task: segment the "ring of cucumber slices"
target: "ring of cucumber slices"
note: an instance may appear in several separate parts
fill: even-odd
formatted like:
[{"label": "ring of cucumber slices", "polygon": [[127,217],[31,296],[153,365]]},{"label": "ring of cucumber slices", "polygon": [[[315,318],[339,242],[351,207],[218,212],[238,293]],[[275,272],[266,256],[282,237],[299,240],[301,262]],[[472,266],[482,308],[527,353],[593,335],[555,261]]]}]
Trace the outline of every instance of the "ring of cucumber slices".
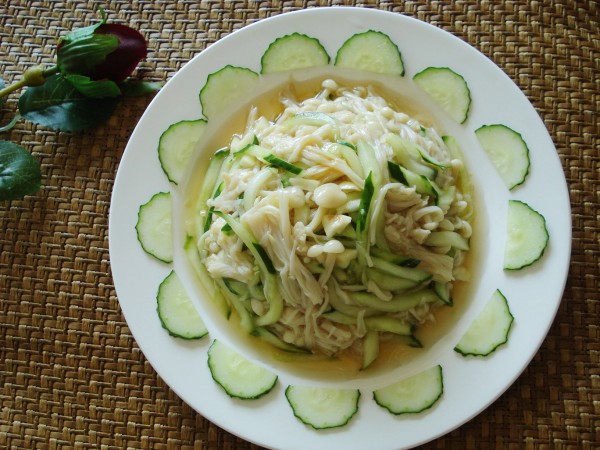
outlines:
[{"label": "ring of cucumber slices", "polygon": [[[260,75],[250,69],[228,65],[209,75],[199,95],[204,118],[176,123],[163,132],[158,146],[159,160],[168,180],[175,184],[180,182],[192,152],[207,122],[218,116],[253,90]],[[317,430],[344,426],[357,414],[361,394],[360,390],[305,387],[292,385],[285,390],[285,396],[295,416],[304,423]],[[259,398],[271,392],[277,384],[278,376],[242,356],[219,341],[214,340],[207,351],[209,370],[214,380],[229,396],[245,400]],[[511,199],[509,207],[504,269],[517,270],[536,262],[543,254],[549,239],[543,216],[523,202]],[[397,45],[384,33],[370,30],[352,35],[339,49],[334,62],[336,66],[400,76],[404,76],[404,63]],[[372,392],[375,403],[395,415],[420,413],[432,407],[444,395],[443,368],[438,365],[413,376]],[[481,145],[509,189],[525,182],[529,169],[529,149],[520,135],[503,124],[481,126],[475,133]],[[487,356],[506,343],[514,320],[505,297],[497,290],[454,348],[463,355]],[[187,339],[196,339],[206,335],[207,331],[176,274],[173,270],[160,284],[157,295],[157,310],[162,325],[171,335]],[[261,74],[330,64],[330,57],[317,39],[297,32],[273,40],[261,58]],[[164,262],[173,262],[170,193],[160,192],[140,207],[136,227],[138,239],[144,251]],[[471,95],[465,79],[451,69],[430,67],[414,75],[413,80],[459,123],[466,122],[471,104]],[[384,255],[373,254],[371,272],[391,289],[409,289],[420,283],[432,282],[432,300],[452,305],[452,299],[446,285],[426,279],[410,260],[389,262]],[[425,180],[441,166],[398,138],[392,138],[388,145],[407,157],[404,166],[389,164],[389,174],[398,181],[416,186],[422,193],[436,198],[436,203],[444,201],[443,194]],[[391,330],[413,347],[421,345],[409,329],[393,328],[398,324],[377,322],[372,318],[366,318],[371,322],[373,339],[366,338],[363,366],[368,366],[374,354],[378,329]],[[248,152],[267,161],[274,167],[297,174],[303,169],[262,151],[255,136],[232,144],[232,152]],[[468,249],[468,241],[449,233],[437,232],[429,237],[431,246],[437,241],[458,249]],[[359,144],[359,148],[348,148],[362,170],[369,170],[371,157]],[[257,246],[249,245],[256,251],[257,259],[267,277],[273,275],[269,262]],[[328,119],[318,114],[290,119],[316,123]],[[368,214],[371,191],[361,197],[362,215]],[[253,334],[273,338],[265,328],[251,323]],[[243,234],[232,218],[225,217],[230,232]],[[457,148],[457,142],[449,135],[443,138],[451,152]],[[291,346],[273,341],[282,350],[299,351]],[[330,313],[330,320],[347,320],[347,316]],[[216,155],[211,164],[222,164],[222,155]],[[389,309],[402,307],[391,301],[384,306]],[[274,307],[279,308],[279,296],[273,293]],[[370,175],[372,192],[376,186]],[[213,210],[211,214],[223,214]]]}]

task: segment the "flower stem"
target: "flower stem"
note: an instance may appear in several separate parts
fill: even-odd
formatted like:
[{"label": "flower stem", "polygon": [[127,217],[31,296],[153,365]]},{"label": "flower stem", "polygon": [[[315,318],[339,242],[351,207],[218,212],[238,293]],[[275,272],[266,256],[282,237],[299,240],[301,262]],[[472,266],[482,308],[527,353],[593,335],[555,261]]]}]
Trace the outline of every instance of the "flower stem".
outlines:
[{"label": "flower stem", "polygon": [[2,127],[0,127],[0,132],[4,132],[8,131],[13,128],[16,124],[21,118],[21,116],[18,112],[13,119],[6,125]]},{"label": "flower stem", "polygon": [[27,86],[37,86],[42,85],[49,76],[56,74],[60,69],[56,66],[44,70],[41,66],[37,66],[27,69],[24,73],[22,79],[5,88],[0,91],[0,97],[6,96],[15,91]]}]

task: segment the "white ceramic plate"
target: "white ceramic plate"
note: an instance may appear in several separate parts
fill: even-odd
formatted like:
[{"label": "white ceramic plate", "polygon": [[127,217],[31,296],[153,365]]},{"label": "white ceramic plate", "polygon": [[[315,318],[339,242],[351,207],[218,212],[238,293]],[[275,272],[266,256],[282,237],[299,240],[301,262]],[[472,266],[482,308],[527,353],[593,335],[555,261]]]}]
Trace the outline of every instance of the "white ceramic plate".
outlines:
[{"label": "white ceramic plate", "polygon": [[[120,304],[130,329],[146,357],[164,381],[185,401],[202,415],[219,426],[247,440],[266,447],[281,449],[368,449],[375,450],[409,448],[431,440],[452,430],[478,414],[507,389],[525,368],[540,346],[555,316],[565,284],[570,256],[571,226],[569,196],[560,161],[545,126],[525,96],[501,70],[479,52],[447,32],[403,15],[368,9],[339,7],[310,9],[273,17],[245,27],[209,47],[180,70],[155,98],[139,122],[126,148],[116,178],[110,210],[109,239],[112,272]],[[230,64],[260,71],[260,57],[274,39],[293,32],[300,32],[319,39],[333,59],[341,44],[353,34],[371,29],[385,32],[398,45],[404,61],[407,79],[428,66],[451,67],[466,79],[471,90],[472,102],[469,118],[463,125],[447,124],[449,133],[458,137],[481,199],[486,249],[470,306],[448,335],[444,345],[437,346],[411,366],[392,373],[389,381],[435,364],[443,365],[444,394],[432,409],[417,415],[394,416],[375,404],[369,383],[356,384],[362,391],[359,412],[346,427],[318,432],[304,425],[294,417],[284,395],[285,385],[300,381],[283,372],[275,390],[260,400],[244,401],[230,399],[212,379],[206,363],[206,353],[211,339],[187,342],[170,337],[161,326],[156,313],[156,292],[159,284],[173,267],[145,255],[136,239],[135,226],[138,208],[156,192],[173,190],[160,167],[156,150],[160,135],[169,125],[183,119],[196,119],[202,117],[197,95],[208,74]],[[543,259],[531,267],[515,273],[507,273],[501,270],[506,221],[506,206],[509,199],[524,200],[545,216],[551,239]],[[451,350],[484,301],[499,287],[508,299],[515,320],[508,344],[486,358],[465,358]],[[473,133],[481,124],[502,123],[520,132],[530,148],[531,169],[526,183],[509,193],[478,145]],[[375,384],[386,380],[369,380]]]}]

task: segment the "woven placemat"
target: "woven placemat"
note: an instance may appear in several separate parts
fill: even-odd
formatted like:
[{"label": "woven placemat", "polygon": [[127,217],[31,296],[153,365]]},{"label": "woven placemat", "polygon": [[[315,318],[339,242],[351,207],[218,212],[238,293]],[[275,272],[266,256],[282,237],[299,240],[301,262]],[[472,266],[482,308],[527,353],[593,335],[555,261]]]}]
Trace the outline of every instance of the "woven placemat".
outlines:
[{"label": "woven placemat", "polygon": [[[460,428],[422,447],[428,449],[600,449],[600,319],[599,270],[600,94],[600,10],[596,0],[466,2],[414,1],[395,2],[281,1],[200,1],[196,0],[76,1],[6,0],[0,4],[0,75],[9,82],[33,64],[53,64],[55,41],[72,28],[94,23],[99,3],[109,12],[111,20],[138,28],[150,42],[149,54],[138,70],[147,80],[165,82],[193,56],[226,34],[265,17],[307,7],[350,4],[398,12],[430,22],[458,36],[491,58],[521,87],[544,120],[557,147],[570,190],[572,204],[573,246],[570,274],[558,315],[541,349],[516,383],[484,412]],[[143,357],[123,318],[112,282],[108,252],[108,213],[116,170],[130,134],[149,101],[149,97],[123,100],[107,124],[84,134],[59,133],[23,122],[0,138],[19,142],[40,160],[45,184],[39,194],[0,205],[0,448],[116,448],[259,449],[217,427],[196,413],[172,392]],[[13,96],[2,108],[1,124],[7,123],[17,106]]]}]

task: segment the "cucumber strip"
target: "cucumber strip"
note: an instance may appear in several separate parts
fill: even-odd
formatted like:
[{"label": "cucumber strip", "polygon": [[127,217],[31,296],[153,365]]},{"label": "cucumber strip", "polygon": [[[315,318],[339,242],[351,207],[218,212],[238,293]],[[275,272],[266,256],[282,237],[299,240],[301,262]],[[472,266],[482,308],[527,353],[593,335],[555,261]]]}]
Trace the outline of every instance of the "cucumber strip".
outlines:
[{"label": "cucumber strip", "polygon": [[509,190],[513,189],[524,182],[529,172],[530,165],[529,150],[528,146],[519,133],[504,125],[500,124],[494,124],[492,125],[484,125],[476,130],[475,134],[480,144],[499,174],[504,183]]},{"label": "cucumber strip", "polygon": [[374,268],[367,268],[366,271],[367,278],[375,283],[379,288],[390,291],[400,291],[410,289],[418,285],[417,281],[392,276]]},{"label": "cucumber strip", "polygon": [[[432,164],[428,161],[435,161],[430,157],[416,144],[395,134],[390,133],[385,136],[385,141],[392,149],[394,156],[394,162],[403,167],[417,174],[422,175],[430,179],[435,179],[438,170],[423,163]],[[434,166],[439,167],[443,167],[440,163],[435,162]],[[392,168],[388,167],[391,173]]]},{"label": "cucumber strip", "polygon": [[430,233],[430,234],[425,241],[425,245],[429,246],[438,247],[444,247],[449,246],[456,249],[464,251],[468,251],[470,248],[469,241],[458,233],[454,231],[435,231]]},{"label": "cucumber strip", "polygon": [[261,339],[275,347],[281,350],[288,352],[296,353],[311,354],[308,350],[302,348],[286,342],[281,339],[270,331],[263,327],[256,327],[251,334]]},{"label": "cucumber strip", "polygon": [[374,330],[368,330],[363,339],[363,347],[362,358],[361,371],[369,367],[377,358],[379,354],[380,343],[379,339],[379,335],[378,331]]},{"label": "cucumber strip", "polygon": [[435,281],[433,284],[433,290],[443,303],[449,306],[453,306],[453,300],[451,294],[451,283]]},{"label": "cucumber strip", "polygon": [[420,413],[432,407],[439,399],[443,393],[443,373],[441,365],[437,365],[422,372],[388,386],[374,391],[373,398],[378,405],[386,409],[391,413],[395,415],[414,413]]},{"label": "cucumber strip", "polygon": [[350,142],[343,140],[337,140],[336,142],[339,144],[349,148],[355,152],[357,151],[357,149],[355,145]]},{"label": "cucumber strip", "polygon": [[331,312],[338,312],[342,314],[353,318],[355,324],[357,318],[360,314],[364,314],[365,317],[380,314],[378,311],[370,308],[359,306],[346,304],[337,294],[332,286],[328,287],[329,297],[329,303],[335,310]]},{"label": "cucumber strip", "polygon": [[213,119],[217,117],[242,98],[246,97],[254,91],[258,82],[259,76],[257,73],[247,68],[228,65],[218,71],[208,75],[206,82],[199,93],[199,97],[202,108],[203,115],[209,119]]},{"label": "cucumber strip", "polygon": [[341,427],[347,424],[357,412],[360,398],[360,391],[351,389],[347,390],[323,387],[316,387],[291,385],[286,388],[285,395],[287,400],[291,407],[295,417],[305,424],[310,426],[318,430],[332,428]]},{"label": "cucumber strip", "polygon": [[173,124],[166,129],[161,135],[158,146],[158,155],[161,167],[169,180],[176,185],[180,183],[187,168],[191,157],[204,131],[207,122],[203,119],[196,120],[183,120]]},{"label": "cucumber strip", "polygon": [[357,317],[355,316],[347,315],[337,310],[333,310],[322,314],[321,318],[322,317],[333,322],[346,325],[357,325]]},{"label": "cucumber strip", "polygon": [[318,66],[328,65],[330,61],[330,57],[323,46],[318,39],[302,34],[296,32],[276,39],[270,44],[264,53],[261,58],[261,73],[269,73],[294,70]]},{"label": "cucumber strip", "polygon": [[[206,232],[209,230],[212,222],[212,218],[215,208],[211,206],[208,210],[206,216],[203,227],[203,231]],[[222,191],[223,182],[221,182],[217,187],[212,197],[214,199],[218,197]]]},{"label": "cucumber strip", "polygon": [[228,287],[228,283],[226,283],[224,279],[220,279],[215,282],[219,287],[222,294],[228,303],[236,312],[239,318],[240,329],[249,334],[253,333],[255,329],[254,320],[253,316],[245,307],[242,302],[242,298],[231,291]]},{"label": "cucumber strip", "polygon": [[[443,135],[442,139],[446,146],[451,156],[451,158],[456,159],[463,160],[462,152],[458,143],[456,139],[452,136],[448,135]],[[458,175],[457,186],[462,193],[471,191],[471,186],[470,177],[468,173],[464,164],[460,164],[458,171]]]},{"label": "cucumber strip", "polygon": [[224,317],[229,318],[231,311],[230,306],[226,300],[217,288],[215,284],[215,280],[211,277],[207,273],[199,255],[195,240],[192,236],[187,236],[184,246],[185,253],[196,275],[206,291],[210,296],[212,301],[217,305],[218,309],[223,315]]},{"label": "cucumber strip", "polygon": [[370,251],[371,255],[384,259],[399,266],[412,268],[416,267],[420,264],[420,260],[415,258],[410,257],[396,254],[378,247],[373,247]]},{"label": "cucumber strip", "polygon": [[411,335],[413,331],[413,327],[404,321],[386,316],[365,317],[365,324],[369,330],[380,332],[386,332],[401,335]]},{"label": "cucumber strip", "polygon": [[157,312],[162,326],[173,336],[189,340],[202,338],[209,333],[201,317],[194,307],[190,298],[175,271],[172,270],[159,286],[157,296]]},{"label": "cucumber strip", "polygon": [[283,300],[277,282],[276,272],[270,259],[264,250],[261,252],[262,247],[256,241],[249,230],[246,229],[239,221],[220,211],[214,211],[214,214],[224,219],[253,255],[261,273],[264,286],[264,292],[266,299],[269,304],[269,310],[265,315],[258,317],[254,320],[256,326],[265,326],[276,322],[282,314],[283,308]]},{"label": "cucumber strip", "polygon": [[357,226],[356,226],[358,234],[365,232],[368,221],[368,216],[374,192],[374,185],[372,179],[372,172],[369,172],[369,175],[367,176],[361,196],[358,214],[356,221]]},{"label": "cucumber strip", "polygon": [[[385,316],[373,316],[364,318],[367,329],[379,332],[386,332],[401,335],[412,335],[413,327],[409,324],[401,320]],[[357,325],[357,317],[350,316],[337,311],[330,311],[323,314],[322,317],[334,322],[346,325]]]},{"label": "cucumber strip", "polygon": [[372,146],[363,139],[359,139],[357,143],[357,155],[365,173],[371,173],[373,184],[376,191],[383,185],[383,176],[382,169],[375,150]]},{"label": "cucumber strip", "polygon": [[403,167],[392,161],[388,161],[388,168],[391,177],[408,187],[414,187],[417,192],[423,195],[431,196],[437,203],[439,193],[430,179],[423,175],[418,174]]},{"label": "cucumber strip", "polygon": [[359,260],[362,265],[366,265],[370,247],[368,226],[369,222],[369,215],[374,194],[374,185],[372,179],[372,172],[369,172],[364,184],[363,191],[362,190],[356,221],[356,231],[357,235],[356,240],[356,248]]},{"label": "cucumber strip", "polygon": [[257,136],[254,134],[249,134],[243,137],[235,136],[233,137],[230,146],[231,153],[235,155],[242,154],[252,145],[258,145],[259,143]]},{"label": "cucumber strip", "polygon": [[[438,296],[431,290],[423,289],[418,291],[396,295],[390,300],[381,300],[373,294],[366,292],[353,292],[349,293],[349,297],[358,305],[380,312],[393,313],[407,311],[419,305],[426,303],[432,303],[439,300]],[[398,333],[402,335],[407,333]]]},{"label": "cucumber strip", "polygon": [[[208,199],[218,196],[221,184],[215,188],[215,186],[220,176],[220,172],[225,160],[229,153],[229,151],[225,149],[221,149],[214,154],[210,160],[198,196],[198,209],[201,211],[206,211]],[[207,231],[212,219],[212,211],[207,211],[207,216],[203,224],[203,232]]]},{"label": "cucumber strip", "polygon": [[445,67],[429,67],[413,76],[415,83],[436,101],[444,111],[448,113],[455,121],[461,124],[465,122],[468,116],[471,102],[470,90],[464,78],[460,75],[449,68]]},{"label": "cucumber strip", "polygon": [[271,391],[277,383],[278,376],[259,365],[245,358],[235,351],[219,341],[215,339],[208,350],[208,365],[212,376],[216,383],[220,385],[230,397],[245,399],[256,399],[263,396]]},{"label": "cucumber strip", "polygon": [[267,253],[261,245],[255,242],[252,243],[252,244],[258,254],[263,262],[267,270],[270,274],[275,274],[277,273],[275,268],[270,258]]},{"label": "cucumber strip", "polygon": [[518,270],[528,266],[539,260],[543,255],[550,239],[544,216],[525,203],[517,200],[509,200],[507,224],[507,236],[505,244],[504,263],[504,269],[509,270]]},{"label": "cucumber strip", "polygon": [[500,346],[507,342],[514,318],[510,311],[507,300],[500,290],[496,290],[488,301],[483,309],[473,321],[454,349],[457,352],[465,356],[469,355],[476,356],[486,356],[492,353]]},{"label": "cucumber strip", "polygon": [[166,263],[171,263],[173,259],[172,224],[172,204],[169,192],[160,192],[153,195],[148,202],[140,206],[138,213],[138,218],[135,227],[138,241],[139,241],[143,250],[150,255]]},{"label": "cucumber strip", "polygon": [[379,31],[370,30],[365,32],[355,34],[345,41],[338,51],[335,60],[335,65],[341,67],[372,72],[383,74],[404,76],[404,66],[401,54],[398,48],[390,38],[389,36]]},{"label": "cucumber strip", "polygon": [[290,128],[304,125],[317,127],[321,127],[325,125],[331,125],[333,132],[333,140],[337,140],[340,133],[340,123],[333,117],[325,113],[316,111],[307,111],[296,114],[285,120],[281,125]]},{"label": "cucumber strip", "polygon": [[432,275],[425,271],[417,268],[404,267],[376,256],[370,256],[374,267],[390,275],[414,281],[419,283],[431,279]]},{"label": "cucumber strip", "polygon": [[300,174],[303,170],[302,168],[283,160],[272,154],[264,156],[264,160],[270,164],[271,166],[276,167],[294,174],[296,175]]},{"label": "cucumber strip", "polygon": [[234,154],[237,156],[241,153],[248,154],[264,161],[274,167],[282,169],[296,175],[300,174],[303,170],[302,168],[286,161],[269,152],[269,150],[257,144],[250,144]]}]

